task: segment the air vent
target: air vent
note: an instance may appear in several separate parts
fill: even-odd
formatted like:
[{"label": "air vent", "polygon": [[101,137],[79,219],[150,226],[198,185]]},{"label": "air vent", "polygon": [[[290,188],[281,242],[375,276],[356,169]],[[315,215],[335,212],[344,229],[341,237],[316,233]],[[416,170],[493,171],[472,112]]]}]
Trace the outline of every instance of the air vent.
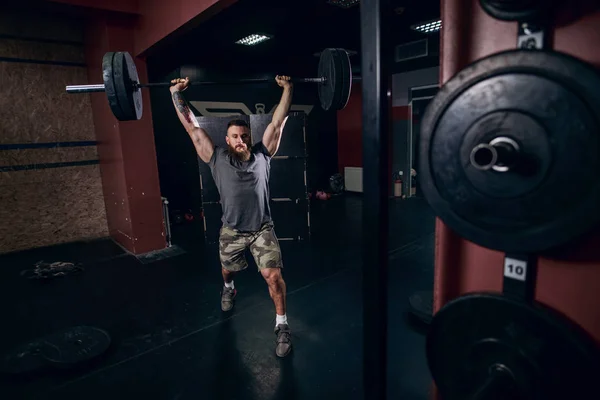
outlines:
[{"label": "air vent", "polygon": [[423,39],[421,40],[415,41],[399,45],[395,47],[395,53],[394,58],[396,63],[404,61],[428,56],[428,39]]}]

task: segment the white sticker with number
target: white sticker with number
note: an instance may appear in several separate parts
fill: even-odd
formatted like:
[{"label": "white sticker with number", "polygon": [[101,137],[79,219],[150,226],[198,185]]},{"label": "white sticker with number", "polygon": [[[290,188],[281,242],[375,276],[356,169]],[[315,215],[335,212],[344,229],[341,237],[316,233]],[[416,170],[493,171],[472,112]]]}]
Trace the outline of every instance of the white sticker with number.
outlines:
[{"label": "white sticker with number", "polygon": [[522,281],[526,281],[527,271],[527,263],[521,260],[509,258],[505,258],[504,271],[504,277],[510,278]]}]

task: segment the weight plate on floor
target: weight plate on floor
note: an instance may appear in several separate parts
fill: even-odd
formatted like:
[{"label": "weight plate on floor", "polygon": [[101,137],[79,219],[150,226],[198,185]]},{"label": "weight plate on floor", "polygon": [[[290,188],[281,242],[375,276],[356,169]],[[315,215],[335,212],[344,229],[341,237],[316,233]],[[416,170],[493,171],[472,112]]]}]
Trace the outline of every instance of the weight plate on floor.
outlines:
[{"label": "weight plate on floor", "polygon": [[499,295],[474,293],[458,298],[448,303],[434,316],[426,342],[427,361],[433,378],[442,398],[448,400],[471,399],[487,380],[493,371],[499,369],[504,370],[508,379],[502,385],[496,386],[494,396],[484,398],[496,398],[532,400],[583,399],[596,390],[596,380],[600,373],[599,352],[591,338],[567,319],[540,305],[531,305]]},{"label": "weight plate on floor", "polygon": [[139,83],[139,80],[135,64],[130,54],[126,52],[118,52],[114,54],[113,63],[113,78],[120,105],[125,119],[119,119],[123,121],[138,120],[141,118],[143,109],[141,91],[138,89],[134,89],[133,83]]},{"label": "weight plate on floor", "polygon": [[98,328],[86,326],[77,326],[48,336],[43,339],[44,345],[53,348],[51,353],[42,352],[42,355],[49,364],[56,367],[70,367],[83,362],[91,360],[101,355],[107,350],[111,343],[111,339],[107,332]]},{"label": "weight plate on floor", "polygon": [[36,340],[22,345],[16,348],[4,356],[0,363],[0,371],[9,374],[22,374],[34,372],[44,367],[45,365],[45,360],[42,354],[51,354],[56,357],[55,349],[40,340]]},{"label": "weight plate on floor", "polygon": [[103,57],[102,64],[103,78],[105,91],[111,111],[118,120],[126,120],[126,116],[121,107],[117,93],[117,89],[115,86],[113,74],[113,59],[116,53],[112,52],[107,52]]},{"label": "weight plate on floor", "polygon": [[511,50],[482,59],[470,65],[447,82],[430,103],[421,124],[419,171],[421,186],[424,196],[440,219],[461,236],[482,246],[506,252],[541,252],[569,242],[594,227],[600,220],[600,112],[600,74],[590,66],[568,55],[552,52]]},{"label": "weight plate on floor", "polygon": [[318,77],[326,77],[326,83],[318,83],[318,93],[321,105],[324,110],[334,109],[338,110],[342,109],[345,104],[350,93],[351,85],[344,85],[345,75],[351,77],[351,68],[349,59],[347,53],[342,49],[345,54],[345,58],[341,54],[340,49],[328,48],[322,51],[319,62],[318,71]]},{"label": "weight plate on floor", "polygon": [[546,11],[550,10],[552,6],[552,0],[480,0],[481,7],[491,16],[497,19],[507,21],[517,21],[521,22],[528,21],[538,18],[543,15]]}]

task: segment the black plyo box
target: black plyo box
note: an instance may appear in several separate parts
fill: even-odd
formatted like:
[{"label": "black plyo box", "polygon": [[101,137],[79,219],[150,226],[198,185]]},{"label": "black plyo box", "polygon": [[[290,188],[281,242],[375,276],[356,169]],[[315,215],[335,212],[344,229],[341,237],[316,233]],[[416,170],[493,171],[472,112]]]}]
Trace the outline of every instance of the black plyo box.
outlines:
[{"label": "black plyo box", "polygon": [[294,199],[299,198],[306,198],[306,167],[304,158],[277,158],[271,159],[271,170],[269,184],[270,188],[271,198],[290,198]]}]

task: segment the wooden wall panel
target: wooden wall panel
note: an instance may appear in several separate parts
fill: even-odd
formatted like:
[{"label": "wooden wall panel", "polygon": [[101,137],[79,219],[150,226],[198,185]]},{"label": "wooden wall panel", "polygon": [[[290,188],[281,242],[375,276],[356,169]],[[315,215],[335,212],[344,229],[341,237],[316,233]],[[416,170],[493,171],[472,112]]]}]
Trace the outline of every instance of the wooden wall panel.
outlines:
[{"label": "wooden wall panel", "polygon": [[91,238],[104,237],[108,234],[100,174],[98,165],[88,166],[0,173],[0,205],[0,222],[0,252],[14,251]]},{"label": "wooden wall panel", "polygon": [[0,205],[0,253],[10,252],[74,241],[105,237],[109,234],[90,98],[89,95],[69,95],[64,91],[67,84],[88,84],[85,62],[82,27],[79,22],[62,17],[3,13],[0,18]]},{"label": "wooden wall panel", "polygon": [[87,82],[85,68],[68,66],[5,62],[0,62],[0,139],[2,144],[13,143],[27,143],[95,140],[90,99],[88,94],[67,94],[64,87],[68,84],[82,84]]}]

